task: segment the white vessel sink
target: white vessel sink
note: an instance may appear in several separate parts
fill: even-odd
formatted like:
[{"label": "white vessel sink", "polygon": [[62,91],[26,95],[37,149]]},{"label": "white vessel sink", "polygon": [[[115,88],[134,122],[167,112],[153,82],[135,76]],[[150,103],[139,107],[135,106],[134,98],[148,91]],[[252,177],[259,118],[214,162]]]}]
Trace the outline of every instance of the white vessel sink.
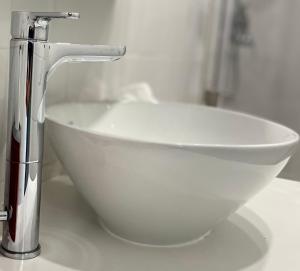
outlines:
[{"label": "white vessel sink", "polygon": [[136,242],[153,245],[176,245],[199,239],[271,181],[283,168],[293,153],[299,139],[298,134],[286,127],[266,120],[240,113],[194,105],[170,103],[152,104],[135,102],[131,103],[108,104],[102,103],[72,104],[62,104],[50,107],[47,112],[48,132],[53,146],[59,158],[78,189],[94,209],[99,217],[99,222],[107,229],[122,238]]}]

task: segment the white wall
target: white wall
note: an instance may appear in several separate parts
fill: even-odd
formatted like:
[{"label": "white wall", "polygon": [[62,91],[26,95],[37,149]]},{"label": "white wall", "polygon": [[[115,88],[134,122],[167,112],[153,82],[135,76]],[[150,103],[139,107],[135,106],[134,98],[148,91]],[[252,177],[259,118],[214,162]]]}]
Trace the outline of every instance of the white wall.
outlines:
[{"label": "white wall", "polygon": [[[136,81],[146,81],[152,86],[155,95],[161,100],[171,100],[196,102],[201,99],[200,85],[201,79],[202,48],[201,37],[205,11],[205,4],[204,0],[177,2],[170,0],[143,1],[137,0],[129,1],[116,1],[113,20],[114,24],[111,33],[111,41],[125,42],[128,47],[127,55],[124,60],[114,65],[104,65],[105,72],[104,76],[109,78],[109,87],[115,90],[120,86]],[[115,73],[119,75],[116,81]]]},{"label": "white wall", "polygon": [[[111,99],[117,97],[121,86],[140,81],[148,82],[157,98],[163,100],[197,102],[201,101],[201,70],[203,54],[202,32],[205,20],[206,8],[206,0],[187,0],[183,1],[165,0],[67,0],[2,0],[0,7],[0,125],[0,148],[5,140],[4,128],[7,92],[10,14],[11,10],[54,11],[77,11],[81,13],[81,19],[77,21],[65,21],[59,20],[51,22],[50,31],[50,41],[98,44],[126,44],[128,49],[126,57],[119,62],[105,63],[65,64],[58,69],[48,83],[47,105],[67,101]],[[47,176],[54,172],[52,166],[56,159],[51,152],[46,139],[46,148],[45,171]],[[0,174],[3,178],[3,169]]]},{"label": "white wall", "polygon": [[[111,98],[118,95],[118,89],[122,86],[133,82],[144,81],[148,82],[153,89],[155,95],[162,100],[174,100],[196,102],[201,99],[200,83],[201,75],[201,64],[203,48],[201,46],[201,21],[204,17],[205,7],[203,0],[191,0],[174,4],[174,0],[157,0],[153,1],[129,0],[103,0],[99,1],[89,1],[87,8],[86,2],[75,1],[83,4],[75,5],[69,1],[64,1],[64,4],[59,4],[59,10],[72,9],[81,11],[82,18],[80,23],[66,25],[57,21],[61,28],[59,33],[53,33],[52,39],[75,42],[121,44],[127,44],[127,53],[125,58],[118,62],[101,64],[90,64],[68,65],[68,71],[59,72],[61,77],[66,78],[66,72],[68,79],[64,82],[68,85],[54,85],[52,79],[48,88],[57,95],[52,95],[49,90],[49,99],[54,102],[64,100],[75,100],[87,97],[87,93],[94,99],[106,97]],[[61,92],[62,86],[67,91]],[[55,81],[60,84],[62,80]],[[65,35],[71,31],[71,35]],[[81,32],[86,34],[81,36]]]}]

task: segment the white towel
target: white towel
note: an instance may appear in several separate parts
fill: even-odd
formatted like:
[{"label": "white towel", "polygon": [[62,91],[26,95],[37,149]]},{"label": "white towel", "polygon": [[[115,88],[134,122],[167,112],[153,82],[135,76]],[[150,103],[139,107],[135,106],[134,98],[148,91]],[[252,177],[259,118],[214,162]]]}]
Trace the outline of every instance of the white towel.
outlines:
[{"label": "white towel", "polygon": [[120,94],[118,98],[119,103],[120,102],[130,102],[137,101],[153,103],[158,103],[158,101],[155,97],[153,93],[153,91],[149,84],[145,82],[139,82],[141,83],[136,83],[128,85],[123,87],[118,91]]}]

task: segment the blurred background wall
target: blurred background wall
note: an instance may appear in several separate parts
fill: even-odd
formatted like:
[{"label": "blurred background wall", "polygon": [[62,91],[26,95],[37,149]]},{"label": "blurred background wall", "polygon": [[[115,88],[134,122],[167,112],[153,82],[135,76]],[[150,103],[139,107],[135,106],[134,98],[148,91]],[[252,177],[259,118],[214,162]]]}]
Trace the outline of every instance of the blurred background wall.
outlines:
[{"label": "blurred background wall", "polygon": [[[99,64],[66,64],[60,67],[49,81],[47,97],[47,104],[71,101],[114,99],[119,96],[121,88],[132,83],[145,82],[150,86],[155,96],[160,100],[202,103],[204,90],[203,83],[205,60],[207,56],[207,24],[211,23],[209,19],[212,0],[188,0],[182,1],[164,0],[14,0],[2,0],[0,4],[0,128],[0,146],[2,150],[5,142],[5,119],[7,92],[9,42],[10,34],[10,10],[55,11],[79,11],[82,18],[78,21],[56,21],[51,23],[50,34],[50,41],[99,44],[126,44],[128,48],[126,57],[119,62]],[[298,12],[300,5],[298,0],[251,0],[245,2],[249,14],[251,31],[255,44],[250,48],[239,48],[238,83],[232,94],[219,98],[219,106],[248,112],[281,122],[300,132],[300,107],[298,103],[300,96],[298,79],[299,75],[300,37],[298,23]],[[300,180],[300,154],[297,154],[285,170],[284,176]],[[49,148],[46,140],[45,175],[57,174],[50,165],[57,163],[55,157]]]},{"label": "blurred background wall", "polygon": [[[288,126],[299,133],[300,131],[300,84],[299,80],[300,74],[300,30],[299,26],[300,20],[299,14],[300,6],[300,1],[296,0],[248,0],[243,2],[245,3],[249,17],[250,23],[250,30],[254,43],[251,48],[241,47],[239,51],[238,78],[238,85],[233,94],[225,98],[221,98],[219,105],[224,107],[257,115],[273,120]],[[291,179],[300,180],[300,151],[298,151],[281,174],[281,176]]]}]

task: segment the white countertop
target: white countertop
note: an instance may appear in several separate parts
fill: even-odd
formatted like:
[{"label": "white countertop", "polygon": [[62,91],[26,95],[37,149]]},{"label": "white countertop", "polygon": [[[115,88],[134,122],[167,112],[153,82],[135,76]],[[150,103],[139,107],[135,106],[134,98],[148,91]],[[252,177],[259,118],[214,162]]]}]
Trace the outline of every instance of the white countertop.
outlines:
[{"label": "white countertop", "polygon": [[98,270],[113,271],[161,271],[180,271],[234,271],[238,270],[257,271],[300,271],[300,183],[281,179],[275,180],[254,198],[226,221],[216,227],[212,234],[196,244],[179,248],[154,248],[132,245],[113,238],[102,230],[98,225],[93,212],[79,195],[66,177],[61,177],[43,184],[42,208],[41,213],[41,239],[42,253],[39,257],[32,260],[22,261],[11,260],[0,256],[0,270],[7,271],[37,270],[48,271],[77,270],[94,271]]}]

